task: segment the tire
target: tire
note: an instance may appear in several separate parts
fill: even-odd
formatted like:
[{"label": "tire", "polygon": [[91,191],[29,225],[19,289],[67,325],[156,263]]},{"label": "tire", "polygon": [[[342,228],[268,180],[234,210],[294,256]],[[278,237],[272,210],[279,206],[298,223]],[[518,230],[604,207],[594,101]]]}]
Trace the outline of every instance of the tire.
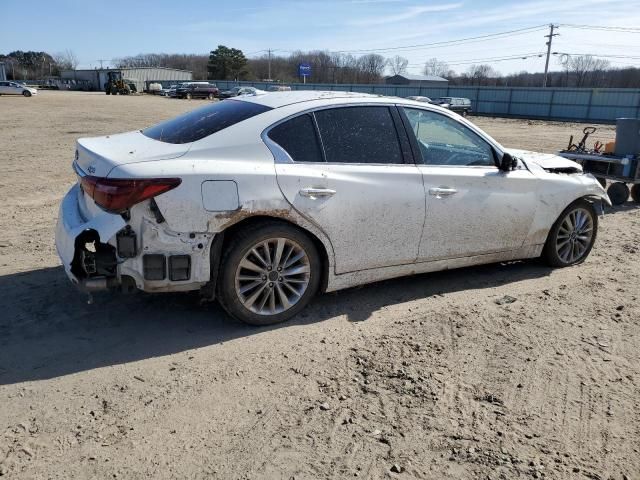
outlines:
[{"label": "tire", "polygon": [[193,97],[191,93],[187,93],[185,97],[188,100],[192,100]]},{"label": "tire", "polygon": [[[289,319],[301,311],[315,295],[319,289],[321,274],[321,263],[318,251],[313,241],[302,231],[286,223],[273,222],[258,224],[239,231],[229,243],[223,252],[217,284],[217,296],[221,305],[229,315],[245,323],[259,326],[276,324]],[[276,270],[276,264],[269,265],[270,260],[275,260],[277,245],[282,241],[280,270]],[[265,250],[265,243],[272,247],[268,259]],[[301,251],[305,256],[288,265],[292,258],[297,258]],[[302,273],[284,274],[287,268],[292,272],[307,269]],[[266,259],[265,265],[260,265],[258,258]],[[247,260],[252,269],[248,270],[240,265],[247,265]],[[258,273],[254,272],[256,265],[263,269]],[[291,306],[287,307],[283,301],[283,295]],[[289,290],[287,285],[292,285],[295,289]],[[296,283],[289,284],[286,278]],[[259,258],[254,255],[255,251],[259,253]],[[247,290],[244,294],[240,290]]]},{"label": "tire", "polygon": [[213,93],[209,93],[208,98],[210,100],[214,100],[215,97]]},{"label": "tire", "polygon": [[629,196],[630,191],[626,183],[620,182],[614,182],[608,187],[607,192],[611,201],[613,205],[620,205],[626,202]]},{"label": "tire", "polygon": [[32,96],[31,92],[30,92],[26,90],[22,92],[22,95],[25,97],[30,97]]},{"label": "tire", "polygon": [[[566,267],[582,263],[588,256],[595,242],[597,234],[598,220],[597,212],[591,203],[583,199],[579,199],[567,207],[560,215],[550,230],[542,255],[543,260],[552,267]],[[569,217],[574,214],[585,215],[587,219],[584,224],[579,220],[584,217],[577,217],[582,229],[572,229],[571,224],[567,225],[567,219],[574,220],[574,225],[576,217]]]},{"label": "tire", "polygon": [[467,117],[468,113],[468,111],[467,110],[463,110],[461,115],[464,117]]},{"label": "tire", "polygon": [[636,184],[632,186],[631,191],[631,196],[633,200],[637,203],[640,203],[640,184]]}]

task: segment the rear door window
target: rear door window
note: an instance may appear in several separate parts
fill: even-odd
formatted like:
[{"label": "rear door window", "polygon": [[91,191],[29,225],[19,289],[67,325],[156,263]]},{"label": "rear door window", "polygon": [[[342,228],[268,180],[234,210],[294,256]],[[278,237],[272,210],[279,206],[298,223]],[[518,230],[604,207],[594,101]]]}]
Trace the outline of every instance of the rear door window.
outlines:
[{"label": "rear door window", "polygon": [[403,164],[404,160],[398,135],[392,115],[388,106],[359,106],[337,108],[315,111],[315,115],[324,148],[327,163],[394,164]]},{"label": "rear door window", "polygon": [[324,162],[320,144],[314,123],[313,118],[310,114],[304,114],[286,121],[272,128],[267,136],[285,150],[294,162]]},{"label": "rear door window", "polygon": [[142,133],[149,138],[167,143],[178,144],[190,143],[201,139],[235,124],[270,110],[271,108],[257,103],[235,100],[226,100],[202,107],[143,130]]}]

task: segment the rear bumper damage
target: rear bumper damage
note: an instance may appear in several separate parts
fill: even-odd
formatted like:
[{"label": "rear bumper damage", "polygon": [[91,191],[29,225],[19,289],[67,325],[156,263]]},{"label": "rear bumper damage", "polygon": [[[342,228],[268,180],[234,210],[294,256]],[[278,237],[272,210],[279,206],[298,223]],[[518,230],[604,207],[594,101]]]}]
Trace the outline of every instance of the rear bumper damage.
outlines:
[{"label": "rear bumper damage", "polygon": [[113,262],[113,268],[117,270],[117,261],[114,252],[112,258],[109,252],[108,240],[116,235],[118,231],[125,227],[126,223],[122,217],[104,212],[99,213],[90,219],[85,219],[79,207],[79,196],[82,192],[77,184],[64,197],[60,207],[56,229],[56,248],[66,273],[70,280],[82,290],[94,290],[103,285],[107,288],[108,283],[114,284],[114,280],[106,281],[110,277],[116,277],[115,270],[112,275],[103,275],[106,266],[102,262]]},{"label": "rear bumper damage", "polygon": [[75,185],[67,194],[61,203],[56,230],[56,249],[69,279],[82,291],[89,293],[101,290],[120,288],[126,292],[137,289],[149,292],[186,291],[199,289],[210,281],[210,264],[209,251],[213,235],[209,233],[177,232],[171,230],[161,215],[151,208],[148,202],[137,205],[131,209],[127,221],[122,216],[103,211],[97,208],[82,208],[83,194],[79,186]]}]

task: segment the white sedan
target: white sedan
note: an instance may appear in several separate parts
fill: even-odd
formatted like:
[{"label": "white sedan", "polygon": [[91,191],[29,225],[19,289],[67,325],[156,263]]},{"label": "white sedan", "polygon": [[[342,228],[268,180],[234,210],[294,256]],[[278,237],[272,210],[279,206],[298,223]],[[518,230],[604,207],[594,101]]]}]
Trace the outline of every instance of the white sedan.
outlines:
[{"label": "white sedan", "polygon": [[298,91],[241,97],[211,104],[140,131],[78,140],[73,166],[79,179],[62,201],[56,233],[56,246],[69,279],[85,291],[112,289],[164,292],[198,290],[208,299],[217,298],[229,314],[245,322],[263,325],[282,321],[301,311],[318,291],[328,292],[399,276],[539,256],[552,266],[563,267],[583,262],[594,244],[602,203],[611,203],[601,185],[574,162],[552,155],[508,150],[471,123],[451,111],[422,102],[353,93]]},{"label": "white sedan", "polygon": [[0,81],[0,95],[22,95],[26,97],[30,97],[37,94],[37,89],[30,87],[18,82],[6,81]]}]

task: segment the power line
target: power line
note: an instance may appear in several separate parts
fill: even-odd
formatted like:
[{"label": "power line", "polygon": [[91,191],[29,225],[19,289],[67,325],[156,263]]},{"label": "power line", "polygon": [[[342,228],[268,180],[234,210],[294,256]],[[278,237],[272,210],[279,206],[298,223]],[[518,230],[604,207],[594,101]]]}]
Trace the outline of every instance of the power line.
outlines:
[{"label": "power line", "polygon": [[577,53],[561,52],[555,51],[552,55],[558,55],[581,56],[587,56],[603,58],[629,59],[640,60],[640,56],[636,55],[626,55],[608,54],[586,53]]},{"label": "power line", "polygon": [[496,33],[484,35],[453,40],[419,44],[401,46],[366,49],[340,50],[331,50],[332,53],[364,53],[392,51],[438,47],[450,45],[457,45],[467,43],[472,43],[478,41],[492,40],[508,36],[524,34],[545,29],[548,25],[538,25],[536,26]]},{"label": "power line", "polygon": [[566,27],[576,29],[597,30],[606,31],[615,31],[627,33],[640,33],[640,28],[634,27],[607,26],[603,25],[589,25],[567,24],[564,23],[559,26]]},{"label": "power line", "polygon": [[[488,62],[496,62],[514,60],[522,60],[536,57],[540,58],[544,56],[546,52],[528,52],[530,53],[515,54],[507,56],[492,57],[471,59],[467,59],[451,62],[446,62],[449,66],[465,65],[477,63]],[[424,64],[410,64],[407,66],[417,67],[424,66]]]}]

